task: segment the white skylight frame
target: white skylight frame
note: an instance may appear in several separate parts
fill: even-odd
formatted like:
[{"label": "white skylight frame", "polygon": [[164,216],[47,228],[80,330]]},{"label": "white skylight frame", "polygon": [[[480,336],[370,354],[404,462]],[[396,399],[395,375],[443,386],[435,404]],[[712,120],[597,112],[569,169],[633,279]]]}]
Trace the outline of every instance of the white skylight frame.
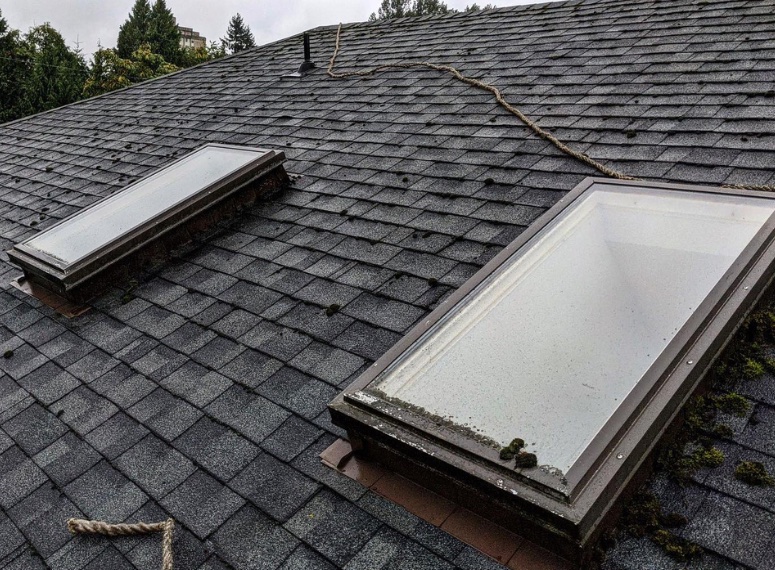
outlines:
[{"label": "white skylight frame", "polygon": [[[56,292],[66,295],[127,257],[217,204],[282,164],[285,158],[283,153],[255,147],[210,143],[202,146],[114,194],[103,199],[14,246],[8,253],[11,260],[21,266],[27,276],[39,281]],[[95,240],[83,239],[83,232],[78,230],[79,223],[97,234]],[[149,199],[154,196],[161,197],[160,204],[148,209]]]},{"label": "white skylight frame", "polygon": [[438,327],[513,258],[528,250],[563,212],[582,201],[594,187],[621,190],[637,187],[673,192],[698,193],[708,196],[738,196],[769,201],[775,210],[775,197],[770,194],[694,186],[587,179],[545,214],[449,298],[331,403],[330,408],[334,422],[347,429],[357,448],[387,463],[397,462],[399,472],[408,456],[418,470],[433,480],[433,473],[445,473],[443,486],[464,485],[468,494],[473,487],[482,493],[470,508],[475,508],[485,495],[499,504],[511,501],[515,511],[529,510],[533,519],[538,519],[577,546],[584,543],[632,473],[636,470],[698,382],[724,342],[771,280],[775,268],[773,240],[775,233],[775,215],[770,214],[751,240],[650,367],[601,431],[605,436],[594,439],[568,472],[560,474],[538,468],[515,470],[497,457],[499,452],[481,441],[477,436],[421,409],[394,399],[378,389],[378,380]]}]

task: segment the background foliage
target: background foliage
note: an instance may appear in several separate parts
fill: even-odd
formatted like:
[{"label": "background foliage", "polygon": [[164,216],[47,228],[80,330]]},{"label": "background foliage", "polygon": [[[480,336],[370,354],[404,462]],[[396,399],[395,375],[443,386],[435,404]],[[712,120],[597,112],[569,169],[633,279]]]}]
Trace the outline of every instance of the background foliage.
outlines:
[{"label": "background foliage", "polygon": [[[83,98],[98,95],[221,57],[226,54],[226,46],[212,41],[209,47],[183,48],[179,45],[181,36],[174,16],[164,0],[135,0],[127,19],[119,28],[116,48],[100,47],[87,62],[79,50],[68,47],[60,33],[47,23],[32,28],[25,34],[10,27],[0,11],[0,123],[68,104]],[[254,45],[252,33],[240,17],[235,33],[241,50]],[[233,17],[228,28],[230,32],[235,21]]]}]

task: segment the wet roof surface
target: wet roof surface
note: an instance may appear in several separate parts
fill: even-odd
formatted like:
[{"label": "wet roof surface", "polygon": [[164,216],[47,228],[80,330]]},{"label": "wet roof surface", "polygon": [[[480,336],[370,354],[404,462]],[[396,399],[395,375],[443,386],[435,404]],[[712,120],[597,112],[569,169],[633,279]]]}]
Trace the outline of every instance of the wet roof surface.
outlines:
[{"label": "wet roof surface", "polygon": [[[63,522],[71,516],[113,521],[177,519],[176,567],[189,568],[497,568],[497,564],[320,463],[318,454],[343,433],[329,423],[326,404],[348,383],[566,192],[595,171],[539,139],[493,102],[491,96],[431,70],[392,71],[367,79],[330,80],[320,67],[301,80],[280,79],[302,62],[302,41],[298,36],[125,90],[0,127],[0,244],[3,250],[207,142],[246,144],[285,151],[288,171],[302,176],[287,191],[258,205],[153,274],[140,276],[131,294],[115,288],[98,299],[89,313],[69,321],[8,285],[20,273],[3,255],[0,264],[0,352],[14,351],[0,362],[0,564],[9,568],[156,568],[160,544],[154,539],[72,539]],[[659,1],[590,0],[344,27],[338,69],[361,69],[406,58],[449,64],[500,87],[509,101],[576,149],[631,174],[658,180],[714,184],[775,184],[775,1]],[[728,456],[720,470],[702,472],[684,489],[659,478],[653,485],[664,504],[687,513],[691,522],[680,532],[709,551],[692,568],[772,568],[775,491],[748,488],[730,477],[736,458],[756,459],[775,469],[775,378],[767,377],[746,392],[757,408],[757,425],[739,420],[733,437],[719,444]],[[627,539],[610,554],[610,569],[675,568],[647,539]],[[321,66],[334,50],[335,26],[311,32],[313,58]],[[334,303],[342,308],[329,317],[324,309]]]}]

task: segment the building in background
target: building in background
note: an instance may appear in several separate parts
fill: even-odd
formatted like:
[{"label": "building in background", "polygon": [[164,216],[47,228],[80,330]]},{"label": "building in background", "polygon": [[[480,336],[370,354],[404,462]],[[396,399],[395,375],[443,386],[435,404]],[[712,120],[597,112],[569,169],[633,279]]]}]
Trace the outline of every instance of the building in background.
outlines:
[{"label": "building in background", "polygon": [[180,44],[182,48],[193,48],[206,47],[206,38],[202,36],[191,28],[181,26],[177,26],[181,33],[181,37]]}]

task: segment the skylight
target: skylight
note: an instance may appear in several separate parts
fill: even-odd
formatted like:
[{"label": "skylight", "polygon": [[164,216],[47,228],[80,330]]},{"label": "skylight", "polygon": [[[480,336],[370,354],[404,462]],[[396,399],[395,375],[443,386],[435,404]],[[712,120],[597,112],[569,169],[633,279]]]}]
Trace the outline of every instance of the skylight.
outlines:
[{"label": "skylight", "polygon": [[279,165],[285,157],[272,151],[256,148],[209,144],[194,151],[164,168],[128,186],[121,191],[66,219],[16,246],[8,252],[12,260],[22,266],[28,276],[42,279],[58,291],[67,292],[124,256],[189,219]]},{"label": "skylight", "polygon": [[[604,512],[611,485],[637,466],[680,402],[680,396],[693,388],[715,350],[699,351],[701,347],[717,347],[724,339],[722,317],[737,316],[764,284],[756,279],[766,263],[760,256],[772,237],[775,200],[770,195],[593,179],[580,186],[500,254],[332,403],[332,416],[366,452],[391,463],[397,454],[407,454],[422,467],[442,468],[496,501],[510,500],[516,513],[542,505],[540,531],[574,521],[563,532],[575,548],[582,546],[594,520]],[[518,467],[513,459],[503,460],[499,452],[517,438],[524,441],[520,457],[534,458],[537,467]]]}]

